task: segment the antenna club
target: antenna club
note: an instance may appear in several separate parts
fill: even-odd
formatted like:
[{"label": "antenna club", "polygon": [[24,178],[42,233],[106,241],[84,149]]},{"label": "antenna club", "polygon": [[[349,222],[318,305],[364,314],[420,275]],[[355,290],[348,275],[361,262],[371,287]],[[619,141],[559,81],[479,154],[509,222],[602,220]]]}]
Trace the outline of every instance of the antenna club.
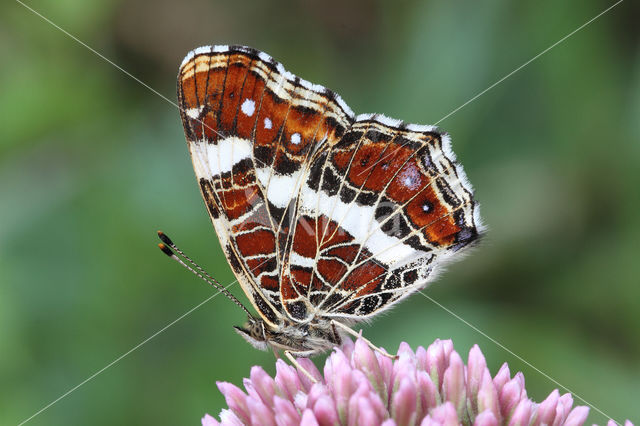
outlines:
[{"label": "antenna club", "polygon": [[172,241],[165,233],[160,230],[158,231],[157,232],[158,236],[165,244],[169,246],[173,246],[175,245]]},{"label": "antenna club", "polygon": [[163,253],[170,257],[174,257],[174,254],[172,250],[164,244],[163,243],[159,243],[158,246]]}]

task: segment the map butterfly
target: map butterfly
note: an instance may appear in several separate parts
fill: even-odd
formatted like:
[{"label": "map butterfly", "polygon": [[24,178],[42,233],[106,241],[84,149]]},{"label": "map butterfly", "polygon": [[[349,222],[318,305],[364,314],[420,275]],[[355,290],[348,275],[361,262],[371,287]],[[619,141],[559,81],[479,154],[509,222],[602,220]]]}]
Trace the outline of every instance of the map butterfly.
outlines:
[{"label": "map butterfly", "polygon": [[[479,237],[482,227],[473,191],[450,146],[450,137],[434,126],[409,124],[377,114],[356,115],[336,93],[297,77],[265,53],[243,46],[206,46],[191,51],[181,64],[178,79],[178,99],[188,147],[199,187],[227,260],[259,317],[249,314],[247,325],[235,329],[255,347],[281,349],[300,356],[310,356],[339,344],[346,329],[358,321],[369,319],[426,286],[440,268]],[[176,248],[162,233],[163,241]]]}]

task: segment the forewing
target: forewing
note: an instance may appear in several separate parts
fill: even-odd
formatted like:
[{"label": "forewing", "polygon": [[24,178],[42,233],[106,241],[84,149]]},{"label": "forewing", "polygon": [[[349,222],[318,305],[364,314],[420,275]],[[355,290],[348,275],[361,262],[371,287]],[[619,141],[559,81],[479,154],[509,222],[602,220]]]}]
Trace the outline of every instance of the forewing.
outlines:
[{"label": "forewing", "polygon": [[450,147],[449,137],[432,126],[407,125],[379,115],[361,115],[339,141],[329,144],[315,154],[299,196],[298,219],[292,237],[292,249],[282,285],[284,305],[290,315],[300,320],[314,316],[364,318],[389,307],[395,302],[427,284],[434,277],[434,271],[455,253],[478,239],[480,228],[478,209],[470,186]]},{"label": "forewing", "polygon": [[275,323],[281,311],[279,276],[284,261],[291,222],[295,217],[295,201],[306,176],[311,155],[325,143],[333,144],[340,139],[353,120],[353,113],[333,92],[295,77],[266,54],[246,47],[234,46],[212,46],[197,49],[189,53],[182,63],[178,78],[178,98],[186,137],[196,176],[205,202],[224,251],[243,289],[254,305],[268,322]]}]

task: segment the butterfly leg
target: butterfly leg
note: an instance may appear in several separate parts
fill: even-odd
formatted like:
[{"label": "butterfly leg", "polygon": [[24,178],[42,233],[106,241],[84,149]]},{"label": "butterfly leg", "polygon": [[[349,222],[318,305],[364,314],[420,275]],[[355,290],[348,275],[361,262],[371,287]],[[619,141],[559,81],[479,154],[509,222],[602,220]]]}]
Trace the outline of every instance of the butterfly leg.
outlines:
[{"label": "butterfly leg", "polygon": [[277,349],[273,346],[269,345],[271,348],[276,359],[280,359],[280,355]]},{"label": "butterfly leg", "polygon": [[397,359],[397,355],[392,355],[387,352],[383,349],[376,346],[370,341],[362,336],[362,330],[358,333],[349,327],[335,320],[331,320],[332,325],[339,327],[351,335],[357,338],[361,339],[366,343],[374,350],[385,356],[386,356],[392,359]]},{"label": "butterfly leg", "polygon": [[334,322],[331,322],[331,326],[333,334],[334,344],[337,346],[342,345],[343,342],[341,337],[339,333],[336,328],[336,326]]},{"label": "butterfly leg", "polygon": [[284,350],[284,354],[295,367],[300,371],[307,376],[312,383],[318,383],[318,380],[308,371],[298,362],[290,351],[286,350]]}]

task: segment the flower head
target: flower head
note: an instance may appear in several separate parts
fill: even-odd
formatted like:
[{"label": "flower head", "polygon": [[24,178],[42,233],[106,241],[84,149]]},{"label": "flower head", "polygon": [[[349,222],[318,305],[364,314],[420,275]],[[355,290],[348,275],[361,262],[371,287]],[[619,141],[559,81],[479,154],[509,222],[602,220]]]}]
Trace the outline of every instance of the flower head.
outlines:
[{"label": "flower head", "polygon": [[[373,351],[361,338],[355,342],[347,341],[327,358],[322,375],[309,359],[298,359],[299,364],[318,381],[314,384],[307,375],[279,359],[276,363],[276,375],[273,379],[261,367],[255,366],[251,369],[250,378],[244,380],[245,391],[230,383],[218,382],[218,387],[225,397],[228,407],[220,412],[220,422],[207,414],[202,420],[203,426],[224,425],[385,425],[417,425],[426,426],[463,424],[480,426],[509,425],[581,425],[586,421],[589,410],[586,406],[573,406],[573,398],[569,393],[562,395],[555,389],[542,403],[536,403],[528,398],[522,373],[512,376],[506,362],[492,379],[485,360],[477,344],[470,350],[466,365],[449,340],[437,340],[426,349],[419,347],[414,353],[407,343],[401,343],[396,361]],[[611,420],[608,426],[616,425]],[[627,421],[624,426],[633,426]]]}]

